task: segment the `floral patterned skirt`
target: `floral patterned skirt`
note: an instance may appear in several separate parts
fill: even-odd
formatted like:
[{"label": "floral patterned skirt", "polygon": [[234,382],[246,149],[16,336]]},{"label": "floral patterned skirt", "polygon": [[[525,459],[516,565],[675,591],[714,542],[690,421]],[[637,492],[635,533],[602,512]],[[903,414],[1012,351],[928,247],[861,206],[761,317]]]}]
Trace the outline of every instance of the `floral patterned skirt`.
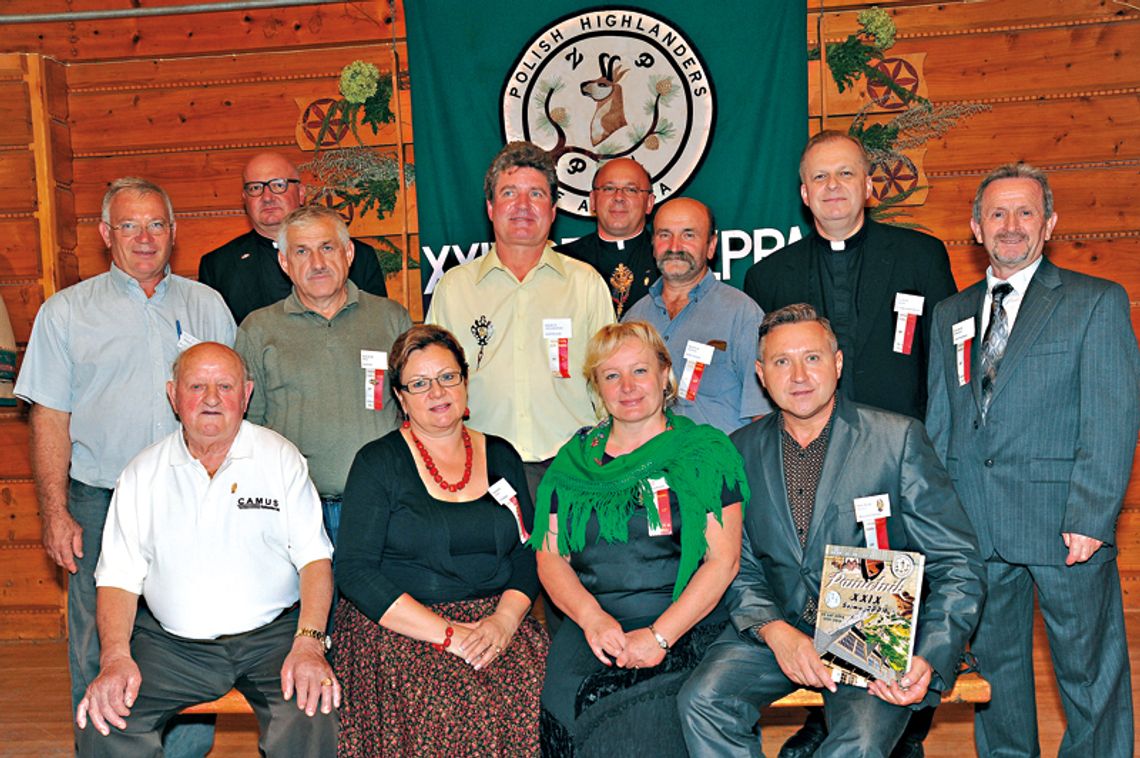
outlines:
[{"label": "floral patterned skirt", "polygon": [[[338,753],[340,757],[405,756],[526,756],[539,754],[539,699],[543,684],[549,639],[545,631],[530,614],[526,615],[505,651],[490,666],[478,671],[453,654],[433,649],[430,644],[389,631],[360,613],[349,601],[342,599],[337,607],[334,666],[343,688]],[[475,622],[493,613],[500,596],[474,600],[442,603],[429,606],[435,613],[454,621]]]}]

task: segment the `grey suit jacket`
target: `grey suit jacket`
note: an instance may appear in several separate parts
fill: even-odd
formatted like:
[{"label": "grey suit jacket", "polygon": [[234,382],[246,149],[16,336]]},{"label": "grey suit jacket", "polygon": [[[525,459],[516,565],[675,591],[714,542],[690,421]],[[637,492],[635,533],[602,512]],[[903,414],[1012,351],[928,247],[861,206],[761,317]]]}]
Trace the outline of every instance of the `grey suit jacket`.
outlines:
[{"label": "grey suit jacket", "polygon": [[854,498],[887,493],[893,515],[888,520],[888,538],[891,549],[916,551],[926,555],[925,589],[921,600],[915,653],[926,659],[936,673],[930,689],[943,692],[953,686],[958,659],[977,623],[984,594],[984,573],[973,530],[921,423],[908,417],[839,399],[805,548],[799,545],[787,500],[781,445],[782,414],[774,413],[735,432],[731,438],[743,457],[752,493],[744,518],[744,535],[740,571],[726,595],[733,622],[739,631],[777,619],[796,625],[810,596],[818,597],[825,545],[865,546],[862,526],[855,520]]},{"label": "grey suit jacket", "polygon": [[[1060,534],[1070,532],[1093,537],[1107,544],[1092,557],[1091,563],[1115,558],[1115,526],[1129,476],[1140,424],[1140,351],[1131,325],[1127,293],[1118,284],[1059,268],[1045,259],[1029,284],[1000,365],[985,423],[980,414],[981,311],[986,289],[985,279],[940,304],[935,311],[930,362],[927,425],[977,532],[984,559],[996,554],[1010,563],[1063,565],[1068,552]],[[976,327],[969,385],[959,387],[952,324],[974,318]]]}]

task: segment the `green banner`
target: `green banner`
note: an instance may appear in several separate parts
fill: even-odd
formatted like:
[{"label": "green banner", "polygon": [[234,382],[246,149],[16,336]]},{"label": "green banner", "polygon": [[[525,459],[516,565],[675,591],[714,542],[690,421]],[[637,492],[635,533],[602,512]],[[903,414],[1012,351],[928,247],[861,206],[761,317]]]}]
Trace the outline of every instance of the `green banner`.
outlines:
[{"label": "green banner", "polygon": [[713,273],[739,287],[752,262],[802,236],[808,227],[799,196],[798,157],[807,136],[806,10],[803,3],[780,0],[735,0],[713,3],[656,0],[651,7],[595,6],[557,0],[475,3],[465,0],[419,0],[406,4],[413,113],[422,279],[427,298],[445,269],[485,253],[492,239],[482,188],[483,176],[494,155],[508,140],[527,139],[554,153],[559,163],[560,211],[551,236],[557,243],[595,230],[585,201],[599,161],[624,154],[636,159],[649,170],[658,202],[677,194],[697,198],[713,208],[721,235]]}]

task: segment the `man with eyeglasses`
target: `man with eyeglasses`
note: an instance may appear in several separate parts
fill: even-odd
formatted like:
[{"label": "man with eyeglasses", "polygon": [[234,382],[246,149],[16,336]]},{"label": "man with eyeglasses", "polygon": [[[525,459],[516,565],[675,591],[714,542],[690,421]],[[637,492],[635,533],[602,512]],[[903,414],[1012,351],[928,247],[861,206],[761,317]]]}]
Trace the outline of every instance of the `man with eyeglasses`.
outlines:
[{"label": "man with eyeglasses", "polygon": [[616,317],[621,319],[622,313],[647,294],[649,287],[659,276],[653,255],[650,231],[646,227],[647,216],[652,211],[655,201],[648,172],[632,158],[618,158],[605,162],[595,175],[590,196],[590,207],[597,219],[597,231],[556,248],[560,252],[591,265],[609,285]]},{"label": "man with eyeglasses", "polygon": [[[283,219],[304,202],[305,187],[295,166],[279,153],[263,153],[253,157],[246,165],[242,173],[244,207],[253,229],[202,257],[199,264],[199,281],[220,291],[238,324],[252,311],[284,299],[291,292],[291,282],[279,266],[276,239]],[[362,290],[383,297],[387,295],[385,280],[374,249],[364,242],[353,240],[356,252],[348,277]]]},{"label": "man with eyeglasses", "polygon": [[[73,710],[100,669],[100,652],[96,629],[96,590],[93,573],[100,554],[103,528],[116,481],[126,464],[140,451],[178,429],[178,423],[166,399],[165,384],[178,353],[201,340],[233,344],[236,326],[220,295],[207,287],[169,271],[176,229],[170,199],[161,187],[140,178],[123,178],[112,182],[104,197],[99,232],[111,255],[110,270],[66,288],[49,298],[38,312],[14,393],[30,404],[31,458],[42,522],[43,542],[50,558],[71,574],[68,584],[68,645]],[[196,726],[173,736],[167,740],[167,756],[204,755],[212,742],[212,727]]]},{"label": "man with eyeglasses", "polygon": [[352,460],[360,447],[396,428],[398,421],[397,409],[388,392],[387,353],[396,337],[412,326],[405,307],[387,298],[363,292],[347,275],[357,254],[344,222],[337,213],[319,204],[297,208],[280,221],[277,260],[293,284],[291,293],[280,301],[254,311],[241,324],[235,346],[247,364],[255,389],[248,410],[248,420],[276,431],[296,445],[309,461],[309,473],[321,497],[326,529],[335,546],[337,536],[342,494]]},{"label": "man with eyeglasses", "polygon": [[712,211],[701,202],[688,198],[675,198],[664,203],[657,212],[653,234],[654,256],[662,277],[649,288],[649,293],[631,308],[622,321],[640,320],[652,324],[661,334],[680,373],[675,410],[697,422],[709,424],[728,434],[772,410],[755,375],[757,335],[764,313],[751,298],[730,285],[717,280],[708,266],[716,251],[717,232]]}]

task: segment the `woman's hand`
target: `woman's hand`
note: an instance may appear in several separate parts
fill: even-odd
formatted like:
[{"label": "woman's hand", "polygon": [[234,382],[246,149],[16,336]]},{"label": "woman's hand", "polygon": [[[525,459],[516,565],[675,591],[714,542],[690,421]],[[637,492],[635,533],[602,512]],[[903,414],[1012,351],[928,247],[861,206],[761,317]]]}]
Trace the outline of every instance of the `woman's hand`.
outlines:
[{"label": "woman's hand", "polygon": [[612,616],[600,610],[595,614],[590,616],[582,627],[585,638],[595,656],[606,666],[613,666],[612,658],[616,659],[626,648],[626,637],[619,623]]},{"label": "woman's hand", "polygon": [[486,617],[471,627],[470,633],[459,647],[464,659],[477,670],[484,668],[501,655],[510,643],[518,624],[513,622],[505,614],[497,612]]},{"label": "woman's hand", "polygon": [[628,668],[648,668],[656,666],[664,659],[666,652],[658,643],[652,632],[647,628],[640,628],[625,634],[625,649],[617,658],[616,663],[619,667]]}]

